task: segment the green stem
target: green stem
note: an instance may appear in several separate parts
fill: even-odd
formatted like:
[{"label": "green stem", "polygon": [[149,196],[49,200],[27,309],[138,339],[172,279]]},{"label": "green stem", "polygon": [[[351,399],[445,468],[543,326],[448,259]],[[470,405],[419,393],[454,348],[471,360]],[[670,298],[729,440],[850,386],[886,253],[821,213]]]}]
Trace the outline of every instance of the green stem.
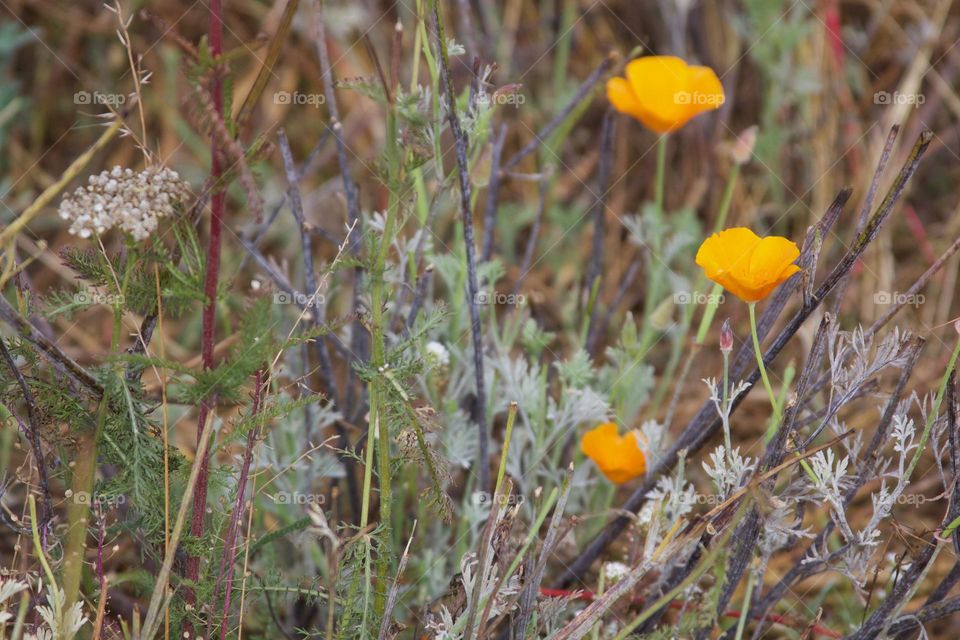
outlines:
[{"label": "green stem", "polygon": [[910,479],[926,446],[933,425],[939,412],[951,374],[955,367],[960,353],[960,339],[958,339],[951,356],[937,393],[934,404],[929,413],[922,435],[910,464],[906,470],[904,476],[905,481]]},{"label": "green stem", "polygon": [[36,507],[35,496],[31,493],[28,497],[28,503],[31,521],[31,526],[33,541],[37,555],[46,578],[49,584],[47,586],[48,592],[52,594],[57,592],[57,584],[55,580],[54,575],[48,563],[44,553],[37,525],[38,520],[37,516]]},{"label": "green stem", "polygon": [[763,360],[763,356],[760,345],[759,340],[756,321],[756,302],[752,302],[748,304],[749,311],[752,340],[756,358],[765,390],[766,390],[773,412],[773,422],[778,425],[780,421],[780,414],[776,397],[771,386]]},{"label": "green stem", "polygon": [[[728,379],[729,375],[729,353],[725,351],[722,353],[723,359],[723,382],[721,406],[725,416],[729,415],[728,402],[729,404],[729,383]],[[731,437],[728,418],[724,417],[723,423],[724,431],[724,438],[728,460],[732,455]]]},{"label": "green stem", "polygon": [[[375,440],[379,465],[380,513],[380,524],[384,529],[385,544],[381,544],[378,549],[376,590],[374,608],[378,614],[385,610],[387,577],[391,564],[392,537],[391,516],[392,499],[389,425],[382,411],[381,376],[375,375],[368,384],[369,405],[368,450],[364,481],[364,503],[361,518],[361,529],[365,528],[369,514],[369,497],[372,482],[370,456]],[[387,161],[391,189],[385,214],[384,231],[379,243],[371,271],[371,332],[372,336],[371,365],[382,372],[386,365],[383,310],[384,304],[384,277],[386,261],[395,231],[400,203],[397,186],[401,182],[402,161],[397,143],[398,132],[395,105],[390,104],[387,111],[386,144],[385,154]],[[365,608],[364,619],[368,615]]]},{"label": "green stem", "polygon": [[740,173],[740,164],[734,164],[727,181],[718,211],[718,215],[714,227],[714,234],[722,230],[726,223],[726,219],[728,215],[732,200],[734,189]]},{"label": "green stem", "polygon": [[647,293],[644,306],[644,320],[639,345],[639,353],[644,354],[651,344],[654,332],[651,320],[651,316],[654,310],[659,303],[660,289],[664,266],[661,259],[663,220],[665,215],[664,208],[665,173],[667,147],[669,139],[669,135],[663,135],[657,141],[656,173],[654,189],[654,220],[650,237],[652,248]]},{"label": "green stem", "polygon": [[656,165],[655,198],[655,203],[659,221],[662,221],[664,214],[664,204],[665,174],[667,145],[669,139],[669,135],[663,135],[658,140],[657,146]]},{"label": "green stem", "polygon": [[755,584],[755,576],[752,570],[749,573],[742,606],[737,625],[735,640],[740,640],[742,639],[749,613],[750,604],[753,591]]},{"label": "green stem", "polygon": [[[63,586],[65,598],[64,606],[68,609],[79,600],[86,549],[86,540],[91,509],[94,493],[98,444],[103,432],[109,408],[109,397],[105,391],[97,410],[95,428],[92,433],[79,433],[76,462],[71,481],[72,499],[68,506],[68,525],[64,547]],[[133,269],[130,265],[137,264],[137,257],[134,252],[127,259],[122,283],[113,278],[118,291],[113,307],[113,318],[110,353],[119,353],[120,346],[125,295]],[[115,375],[123,376],[123,367],[119,363],[115,365]]]},{"label": "green stem", "polygon": [[504,478],[513,429],[518,409],[517,402],[513,401],[509,406],[503,446],[494,493],[495,498],[499,495]]},{"label": "green stem", "polygon": [[[752,339],[755,353],[761,375],[772,409],[771,424],[774,425],[769,431],[775,433],[780,424],[781,416],[780,404],[771,387],[763,361],[763,356],[760,347],[756,323],[755,301],[748,304],[750,318]],[[819,482],[818,477],[808,462],[804,459],[800,459],[800,464],[803,470],[815,484]]]},{"label": "green stem", "polygon": [[[777,406],[778,412],[782,414],[783,408],[786,404],[790,386],[796,373],[795,366],[791,363],[785,369],[779,396],[777,398]],[[771,419],[768,425],[764,438],[764,444],[769,443],[775,435],[779,425]]]},{"label": "green stem", "polygon": [[559,100],[568,78],[567,70],[572,40],[572,26],[578,5],[574,0],[564,0],[561,14],[561,28],[559,41],[557,42],[556,55],[554,62],[553,93],[554,98]]}]

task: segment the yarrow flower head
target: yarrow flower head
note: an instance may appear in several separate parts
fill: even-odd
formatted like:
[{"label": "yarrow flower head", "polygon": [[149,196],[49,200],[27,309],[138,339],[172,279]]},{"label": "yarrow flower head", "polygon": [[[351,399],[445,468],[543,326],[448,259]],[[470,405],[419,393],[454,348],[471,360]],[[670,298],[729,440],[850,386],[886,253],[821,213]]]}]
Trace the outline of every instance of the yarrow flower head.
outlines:
[{"label": "yarrow flower head", "polygon": [[646,456],[640,448],[636,432],[629,432],[619,436],[617,426],[613,423],[604,423],[587,432],[581,440],[581,451],[596,463],[607,479],[616,484],[627,482],[644,474],[646,470]]},{"label": "yarrow flower head", "polygon": [[445,367],[449,365],[450,361],[450,355],[449,351],[442,343],[435,341],[431,341],[426,344],[426,349],[428,357],[439,367]]},{"label": "yarrow flower head", "polygon": [[799,256],[799,249],[795,243],[786,238],[775,236],[761,238],[748,228],[739,227],[725,230],[709,237],[701,244],[696,256],[696,263],[703,268],[706,276],[745,302],[752,303],[763,299],[779,285],[801,270],[794,262]]},{"label": "yarrow flower head", "polygon": [[723,104],[725,97],[722,85],[715,72],[710,67],[689,65],[682,59],[672,56],[647,56],[633,60],[626,65],[624,77],[611,77],[606,86],[608,99],[617,110],[633,117],[649,129],[659,134],[669,133],[683,127],[688,121],[701,113],[717,109]]},{"label": "yarrow flower head", "polygon": [[185,200],[188,194],[187,186],[175,171],[162,167],[150,167],[138,172],[116,166],[112,170],[91,176],[86,186],[78,187],[72,195],[65,195],[58,211],[62,219],[71,221],[70,233],[87,239],[95,233],[102,234],[114,227],[118,227],[130,234],[136,241],[142,241],[156,231],[159,219],[174,216],[177,205]]}]

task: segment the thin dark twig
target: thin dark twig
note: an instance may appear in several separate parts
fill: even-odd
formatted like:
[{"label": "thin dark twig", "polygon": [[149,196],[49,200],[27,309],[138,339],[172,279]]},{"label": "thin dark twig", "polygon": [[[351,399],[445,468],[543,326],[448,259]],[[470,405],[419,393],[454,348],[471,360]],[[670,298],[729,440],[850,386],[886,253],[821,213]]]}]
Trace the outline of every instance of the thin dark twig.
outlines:
[{"label": "thin dark twig", "polygon": [[[248,240],[255,247],[259,245],[287,203],[289,193],[285,192],[263,222],[248,235],[241,236]],[[332,133],[331,129],[327,128],[302,164],[297,170],[297,182],[301,181],[325,144],[329,139]],[[338,239],[324,229],[316,228],[309,231],[319,235],[338,247],[342,243],[342,239]],[[238,273],[242,270],[250,256],[244,254],[236,270]]]},{"label": "thin dark twig", "polygon": [[459,173],[460,200],[467,267],[467,303],[470,311],[476,397],[473,409],[473,415],[478,431],[478,467],[479,487],[483,490],[489,486],[489,472],[488,463],[489,447],[486,417],[486,397],[481,326],[477,299],[479,291],[476,263],[473,227],[473,219],[466,136],[460,125],[450,71],[443,24],[438,0],[433,0],[433,10],[436,44],[440,54],[440,78],[441,90],[447,100],[447,114],[454,140]]},{"label": "thin dark twig", "polygon": [[[883,175],[890,159],[895,141],[900,131],[899,125],[894,125],[889,132],[866,195],[858,213],[856,228],[857,235],[864,229],[869,215],[872,210],[876,195]],[[850,280],[849,273],[839,284],[830,308],[831,315],[836,316]]]},{"label": "thin dark twig", "polygon": [[[302,256],[304,272],[304,283],[309,297],[308,301],[309,314],[315,326],[320,327],[324,326],[326,305],[317,283],[311,244],[309,237],[304,231],[306,225],[295,165],[287,136],[283,128],[279,128],[278,137],[281,154],[288,183],[288,198],[293,215],[300,231]],[[314,341],[321,375],[331,397],[335,399],[341,407],[344,401],[339,392],[325,340],[321,338]]]},{"label": "thin dark twig", "polygon": [[15,378],[23,396],[26,405],[29,424],[29,439],[37,467],[40,484],[43,494],[43,498],[39,528],[46,540],[47,531],[53,517],[52,506],[48,475],[40,441],[39,422],[36,412],[36,404],[35,399],[22,373],[17,366],[4,340],[0,337],[0,351],[11,373]]},{"label": "thin dark twig", "polygon": [[457,0],[456,4],[457,8],[460,35],[463,39],[467,53],[474,56],[478,60],[476,57],[479,53],[474,35],[474,29],[471,23],[470,8],[470,4],[469,0]]},{"label": "thin dark twig", "polygon": [[497,213],[500,182],[500,167],[502,151],[507,131],[506,125],[502,124],[498,132],[494,134],[491,147],[491,166],[485,208],[481,256],[481,262],[488,262],[492,256],[493,246],[493,239]]},{"label": "thin dark twig", "polygon": [[[926,543],[918,556],[912,559],[910,566],[896,582],[892,589],[877,608],[857,631],[846,636],[844,640],[867,640],[880,637],[885,637],[884,631],[890,627],[891,623],[890,616],[901,608],[906,598],[911,594],[913,585],[926,573],[927,566],[931,560],[938,545],[936,538],[932,542]],[[945,527],[949,520],[944,520]]]},{"label": "thin dark twig", "polygon": [[912,632],[923,623],[951,615],[960,611],[960,595],[924,606],[916,612],[898,617],[888,629],[889,636],[894,637],[908,632]]},{"label": "thin dark twig", "polygon": [[[268,611],[274,624],[287,640],[294,640],[293,636],[290,635],[283,626],[277,615],[271,599],[269,591],[264,588],[263,593],[267,605]],[[265,587],[263,579],[257,574],[257,578],[260,583],[261,587]]]},{"label": "thin dark twig", "polygon": [[[421,271],[426,250],[427,230],[432,229],[439,211],[440,194],[442,190],[438,189],[431,198],[426,221],[418,235],[413,259],[414,273],[418,274],[415,282],[399,288],[395,305],[394,316],[391,320],[390,326],[396,325],[406,298],[408,289],[413,289],[415,296],[422,284],[423,277],[427,270],[432,269],[431,265],[427,266],[423,273]],[[403,329],[405,334],[411,324],[409,322]],[[416,315],[414,312],[410,317],[415,319]],[[415,309],[411,308],[410,313]]]},{"label": "thin dark twig", "polygon": [[432,265],[419,277],[414,298],[407,318],[405,330],[408,331],[413,327],[420,310],[426,298],[427,291],[432,277]]},{"label": "thin dark twig", "polygon": [[609,307],[606,311],[601,321],[596,324],[593,331],[588,337],[586,349],[588,353],[593,353],[599,340],[606,332],[612,320],[613,316],[619,308],[625,298],[627,293],[631,288],[640,270],[640,262],[635,260],[630,263],[629,267],[623,278],[615,296]]},{"label": "thin dark twig", "polygon": [[612,67],[614,63],[613,55],[608,55],[583,82],[570,100],[547,124],[536,133],[534,138],[522,148],[503,165],[503,172],[509,172],[526,157],[538,149],[546,140],[566,119],[581,102],[590,95],[595,86],[600,80]]},{"label": "thin dark twig", "polygon": [[560,527],[572,484],[572,468],[568,471],[563,490],[557,502],[539,557],[519,599],[520,605],[520,611],[512,628],[513,638],[525,638],[528,624],[533,613],[535,601],[541,585],[548,560],[553,553],[559,539]]},{"label": "thin dark twig", "polygon": [[20,337],[35,346],[41,354],[75,383],[79,386],[84,387],[97,401],[101,398],[104,392],[102,385],[85,369],[45,336],[26,319],[17,312],[4,297],[0,295],[0,318],[18,333]]},{"label": "thin dark twig", "polygon": [[[220,640],[225,640],[227,631],[231,597],[233,586],[233,574],[236,555],[236,545],[240,516],[244,509],[246,487],[253,455],[253,451],[260,430],[258,425],[254,425],[248,432],[238,482],[237,493],[224,541],[224,547],[213,597],[218,598],[221,584],[226,583],[220,625]],[[255,419],[262,409],[268,383],[264,379],[264,370],[258,370],[254,377],[254,390],[251,416]],[[210,629],[211,615],[208,624],[207,638],[211,637]]]},{"label": "thin dark twig", "polygon": [[588,216],[592,217],[594,225],[594,231],[591,255],[586,270],[583,286],[588,295],[596,278],[600,277],[601,271],[604,235],[605,235],[605,207],[610,173],[613,157],[614,128],[616,120],[612,109],[608,108],[602,121],[597,176],[597,195],[594,199],[588,212]]},{"label": "thin dark twig", "polygon": [[954,565],[938,586],[933,590],[928,598],[925,602],[925,605],[933,604],[942,600],[947,596],[952,589],[960,580],[960,562],[954,563]]},{"label": "thin dark twig", "polygon": [[[324,335],[313,341],[316,350],[320,373],[329,395],[334,401],[335,406],[344,407],[344,399],[340,393],[327,346],[327,337],[334,335],[326,324],[326,305],[317,283],[311,244],[308,235],[305,231],[305,217],[303,211],[296,167],[285,131],[281,128],[278,132],[279,143],[289,187],[287,194],[291,209],[301,234],[301,245],[305,286],[309,297],[304,301],[308,308],[308,312],[315,327],[324,330]],[[342,456],[341,461],[344,465],[353,516],[359,512],[361,499],[354,472],[355,460],[350,456]],[[340,440],[339,447],[344,449],[349,446],[349,438],[343,425],[338,421],[334,427]]]},{"label": "thin dark twig", "polygon": [[[347,204],[348,224],[353,230],[349,245],[349,253],[354,258],[359,258],[363,228],[357,187],[351,176],[335,90],[335,82],[328,53],[325,24],[320,18],[321,13],[320,0],[315,0],[310,29],[310,35],[314,42],[321,67],[321,77],[324,89],[325,104],[328,110],[337,151],[337,157],[343,184],[343,188]],[[361,294],[363,286],[363,269],[358,263],[354,270],[353,295],[352,304],[354,321],[351,334],[351,351],[361,356],[360,361],[367,361],[367,346],[366,333],[360,321]],[[355,382],[356,376],[353,367],[348,367],[348,379],[345,406],[352,409],[351,420],[363,412],[363,403],[355,403]]]},{"label": "thin dark twig", "polygon": [[[391,625],[392,616],[392,612],[396,605],[399,596],[400,588],[400,579],[406,567],[409,557],[410,547],[416,527],[416,520],[415,522],[405,549],[399,561],[396,577],[388,595],[378,636],[378,640],[387,640]],[[329,606],[333,607],[332,602]]]},{"label": "thin dark twig", "polygon": [[531,227],[526,245],[522,262],[520,266],[520,272],[515,284],[513,292],[515,297],[520,291],[523,282],[530,269],[532,262],[542,223],[547,206],[548,176],[544,175],[539,182],[539,204],[537,214]]},{"label": "thin dark twig", "polygon": [[[605,218],[606,208],[606,200],[609,190],[610,175],[613,162],[614,132],[616,119],[612,108],[608,108],[602,122],[597,175],[597,194],[589,212],[593,219],[594,231],[591,254],[583,283],[584,293],[588,302],[593,295],[593,291],[598,290],[598,282],[601,277],[602,269],[603,246],[606,232]],[[598,312],[598,305],[595,299],[589,310],[590,315],[586,336],[592,335]]]},{"label": "thin dark twig", "polygon": [[943,269],[947,262],[960,248],[960,238],[957,238],[939,257],[915,282],[903,295],[897,296],[897,302],[893,305],[876,321],[870,327],[864,335],[871,335],[886,324],[911,300],[915,299],[915,295],[924,288],[936,273]]}]

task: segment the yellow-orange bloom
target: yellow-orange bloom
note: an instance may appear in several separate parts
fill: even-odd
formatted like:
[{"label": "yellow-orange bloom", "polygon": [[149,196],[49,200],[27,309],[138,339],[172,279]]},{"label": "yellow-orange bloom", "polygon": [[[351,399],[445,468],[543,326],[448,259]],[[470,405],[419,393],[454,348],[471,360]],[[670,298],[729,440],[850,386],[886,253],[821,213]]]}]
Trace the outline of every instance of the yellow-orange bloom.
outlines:
[{"label": "yellow-orange bloom", "polygon": [[786,238],[774,236],[761,238],[747,228],[736,227],[712,235],[703,242],[696,255],[696,263],[703,268],[706,276],[745,302],[755,302],[764,298],[775,288],[801,269],[793,263],[799,256],[799,249],[795,243]]},{"label": "yellow-orange bloom", "polygon": [[718,109],[723,103],[725,98],[722,84],[713,70],[707,67],[689,65],[682,59],[672,56],[649,56],[634,59],[626,65],[625,77],[614,77],[608,81],[606,87],[608,99],[617,110],[635,118],[652,131],[661,134],[672,132],[684,126],[689,120],[703,112]]},{"label": "yellow-orange bloom", "polygon": [[632,431],[620,436],[616,425],[612,423],[604,423],[587,432],[581,440],[581,451],[596,463],[607,479],[616,484],[621,484],[644,474],[646,470],[646,458],[638,443],[637,437]]}]

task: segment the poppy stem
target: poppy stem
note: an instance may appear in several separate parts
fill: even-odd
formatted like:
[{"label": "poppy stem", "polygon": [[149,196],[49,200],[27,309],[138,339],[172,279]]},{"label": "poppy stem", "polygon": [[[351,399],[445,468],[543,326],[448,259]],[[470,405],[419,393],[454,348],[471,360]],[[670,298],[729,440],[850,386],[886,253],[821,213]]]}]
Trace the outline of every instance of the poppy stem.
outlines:
[{"label": "poppy stem", "polygon": [[758,335],[756,319],[756,302],[752,302],[748,304],[752,339],[754,349],[761,377],[772,407],[773,413],[773,423],[778,424],[780,420],[780,415],[779,406],[768,377],[763,360],[763,355],[760,345]]},{"label": "poppy stem", "polygon": [[658,217],[662,220],[664,213],[665,168],[666,162],[666,154],[669,135],[662,135],[658,140],[657,146],[656,167],[655,196],[655,200]]},{"label": "poppy stem", "polygon": [[650,269],[648,280],[648,287],[645,296],[643,328],[639,342],[640,346],[639,351],[644,354],[653,342],[654,328],[651,319],[654,310],[660,302],[660,286],[664,271],[664,264],[661,258],[661,252],[663,244],[663,234],[665,175],[666,155],[669,138],[666,134],[659,137],[657,144],[656,171],[654,190],[654,221],[651,238]]},{"label": "poppy stem", "polygon": [[723,416],[723,423],[724,437],[726,449],[726,457],[729,462],[732,458],[732,450],[731,437],[729,423],[729,415],[730,411],[729,402],[729,352],[723,352],[723,376],[722,399],[721,404]]}]

